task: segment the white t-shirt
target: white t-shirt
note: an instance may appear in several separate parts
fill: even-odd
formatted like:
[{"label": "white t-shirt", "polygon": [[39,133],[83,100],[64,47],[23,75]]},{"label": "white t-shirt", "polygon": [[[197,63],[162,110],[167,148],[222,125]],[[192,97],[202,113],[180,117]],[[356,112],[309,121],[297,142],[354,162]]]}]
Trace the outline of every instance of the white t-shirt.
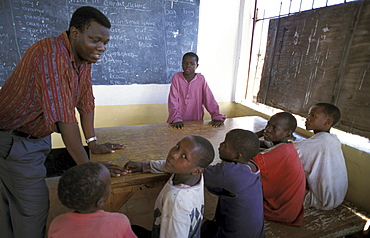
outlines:
[{"label": "white t-shirt", "polygon": [[341,148],[341,144],[336,135],[325,132],[319,132],[308,139],[302,140],[294,143],[303,165],[306,176],[308,190],[305,197],[304,203],[305,207],[314,207],[319,209],[328,210],[336,207],[342,203],[346,194],[348,186],[348,179],[345,161]]},{"label": "white t-shirt", "polygon": [[[154,223],[152,233],[152,237],[170,238],[177,238],[200,237],[200,228],[202,223],[204,211],[204,185],[203,174],[199,183],[193,186],[183,185],[185,184],[177,185],[173,185],[173,181],[174,173],[164,186],[157,198],[155,205],[154,216]],[[153,169],[152,162],[151,160],[151,166]]]}]

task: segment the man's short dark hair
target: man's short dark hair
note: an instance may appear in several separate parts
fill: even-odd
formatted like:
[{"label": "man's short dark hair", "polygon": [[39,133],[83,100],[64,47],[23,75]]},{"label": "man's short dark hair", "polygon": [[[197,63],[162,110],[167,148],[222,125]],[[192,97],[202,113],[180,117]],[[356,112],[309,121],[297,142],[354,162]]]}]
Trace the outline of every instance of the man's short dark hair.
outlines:
[{"label": "man's short dark hair", "polygon": [[242,156],[243,160],[247,162],[248,161],[254,157],[259,153],[260,145],[260,143],[257,135],[254,133],[248,130],[240,129],[232,129],[234,130],[230,130],[227,134],[229,140],[228,141],[233,149],[238,153],[242,154]]},{"label": "man's short dark hair", "polygon": [[70,23],[69,28],[69,29],[73,26],[77,28],[80,32],[84,32],[90,25],[92,21],[94,21],[103,26],[110,29],[111,28],[111,24],[109,20],[102,12],[97,9],[93,7],[88,6],[84,6],[79,8],[73,13]]},{"label": "man's short dark hair", "polygon": [[328,103],[317,103],[313,106],[318,106],[323,108],[323,111],[327,116],[332,118],[333,119],[333,123],[332,123],[331,127],[337,124],[339,121],[341,117],[340,109],[336,106],[332,104]]},{"label": "man's short dark hair", "polygon": [[215,156],[215,152],[212,144],[206,139],[200,136],[189,136],[189,138],[195,142],[197,150],[197,152],[196,152],[199,157],[198,164],[199,167],[204,168],[208,166],[213,161]]},{"label": "man's short dark hair", "polygon": [[107,188],[107,184],[99,178],[100,173],[103,168],[101,164],[92,162],[88,162],[83,164],[77,165],[65,171],[62,175],[59,181],[58,188],[58,197],[62,204],[71,209],[78,211],[83,211],[89,208],[101,198],[102,198]]}]

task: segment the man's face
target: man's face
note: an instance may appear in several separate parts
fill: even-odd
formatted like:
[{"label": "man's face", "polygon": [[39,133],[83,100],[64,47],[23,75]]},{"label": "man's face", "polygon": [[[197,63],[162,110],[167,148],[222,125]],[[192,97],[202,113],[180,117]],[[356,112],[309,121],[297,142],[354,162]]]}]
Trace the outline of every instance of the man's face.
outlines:
[{"label": "man's face", "polygon": [[103,53],[106,49],[106,45],[110,38],[110,29],[103,26],[94,21],[92,21],[89,26],[82,32],[75,28],[76,27],[71,27],[70,32],[71,36],[73,40],[72,43],[72,47],[76,63],[78,65],[84,62],[91,63],[96,63],[100,58]]}]

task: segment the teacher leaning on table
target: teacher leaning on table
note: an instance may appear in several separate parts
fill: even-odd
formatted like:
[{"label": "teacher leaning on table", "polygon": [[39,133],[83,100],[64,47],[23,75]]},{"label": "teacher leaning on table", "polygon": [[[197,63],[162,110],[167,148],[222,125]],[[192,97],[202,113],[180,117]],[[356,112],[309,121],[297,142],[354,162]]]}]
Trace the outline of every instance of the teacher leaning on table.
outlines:
[{"label": "teacher leaning on table", "polygon": [[[48,189],[45,182],[46,170],[44,164],[45,159],[51,149],[51,143],[50,134],[54,132],[61,133],[65,146],[77,164],[88,162],[88,156],[82,145],[78,124],[75,115],[75,108],[79,110],[82,129],[88,146],[92,153],[113,153],[115,149],[122,149],[126,147],[121,144],[97,144],[94,129],[94,97],[92,92],[91,71],[91,64],[97,62],[105,50],[110,37],[110,29],[111,25],[107,17],[98,10],[92,7],[81,7],[74,12],[70,23],[69,30],[56,37],[46,38],[37,42],[28,49],[0,91],[0,194],[1,199],[0,228],[2,237],[29,237],[36,238],[45,236],[45,226],[49,208]],[[123,171],[121,167],[109,164],[105,164],[109,169],[112,176],[119,176]]]}]

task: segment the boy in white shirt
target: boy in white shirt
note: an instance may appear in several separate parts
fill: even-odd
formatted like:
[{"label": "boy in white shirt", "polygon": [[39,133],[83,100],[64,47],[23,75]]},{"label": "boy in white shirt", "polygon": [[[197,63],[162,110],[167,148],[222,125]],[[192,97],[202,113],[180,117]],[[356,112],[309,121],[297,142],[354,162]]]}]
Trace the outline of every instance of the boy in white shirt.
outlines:
[{"label": "boy in white shirt", "polygon": [[[154,214],[154,222],[151,237],[159,237],[163,238],[174,237],[200,237],[200,228],[202,223],[204,210],[204,188],[203,173],[204,169],[213,161],[215,154],[212,144],[205,138],[198,136],[187,136],[178,142],[169,152],[166,160],[153,161],[147,162],[138,162],[130,161],[123,167],[130,172],[149,172],[156,173],[166,171],[172,173],[172,175],[161,191],[156,200]],[[132,230],[137,231],[137,227]],[[142,235],[136,234],[140,237]]]},{"label": "boy in white shirt", "polygon": [[299,141],[294,143],[303,165],[307,180],[306,193],[304,203],[305,207],[314,207],[319,209],[328,210],[339,206],[343,201],[347,191],[348,185],[348,180],[345,160],[341,148],[341,143],[336,135],[330,133],[330,129],[340,120],[340,110],[334,105],[327,103],[317,103],[310,108],[305,125],[307,130],[313,130],[314,134],[311,138]]}]

